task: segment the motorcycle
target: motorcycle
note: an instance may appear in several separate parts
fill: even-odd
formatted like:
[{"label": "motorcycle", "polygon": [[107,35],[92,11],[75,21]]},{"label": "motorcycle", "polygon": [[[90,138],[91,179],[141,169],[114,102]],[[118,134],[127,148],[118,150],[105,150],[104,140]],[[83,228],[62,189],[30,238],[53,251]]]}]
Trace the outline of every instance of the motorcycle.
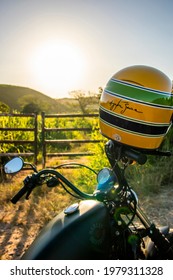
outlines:
[{"label": "motorcycle", "polygon": [[[4,165],[4,170],[6,174],[12,174],[20,171],[28,163],[35,173],[24,178],[24,185],[19,191],[11,200],[13,204],[17,203],[25,194],[28,199],[34,188],[42,185],[46,183],[48,188],[56,187],[60,185],[70,194],[76,197],[79,201],[69,206],[54,218],[44,227],[28,249],[22,256],[22,260],[73,260],[78,259],[87,260],[116,259],[123,260],[166,259],[173,259],[173,233],[168,226],[157,228],[148,218],[139,206],[137,194],[129,185],[125,177],[125,170],[134,161],[141,165],[146,163],[147,159],[147,152],[134,149],[130,147],[121,145],[116,142],[109,140],[105,145],[105,151],[110,164],[109,168],[105,167],[97,173],[89,167],[84,166],[97,174],[97,186],[92,194],[85,193],[78,188],[56,169],[60,168],[64,165],[60,165],[55,168],[48,168],[38,171],[36,167],[30,163],[24,162],[21,157],[15,157]],[[162,156],[170,156],[171,152],[164,152],[157,150],[152,153]]]}]

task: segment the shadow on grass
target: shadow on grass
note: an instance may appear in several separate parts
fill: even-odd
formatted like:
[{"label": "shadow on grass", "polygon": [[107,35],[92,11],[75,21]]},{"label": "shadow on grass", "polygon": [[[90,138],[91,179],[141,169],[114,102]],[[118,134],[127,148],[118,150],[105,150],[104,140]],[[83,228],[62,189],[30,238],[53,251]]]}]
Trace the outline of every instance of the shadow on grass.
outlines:
[{"label": "shadow on grass", "polygon": [[[34,207],[39,202],[39,198],[30,198],[29,204],[22,202],[17,205],[13,206],[13,211],[7,212],[1,220],[0,223],[0,259],[19,259],[24,252],[37,234],[39,230],[41,225],[37,223],[37,219]],[[33,202],[34,199],[34,204]]]}]

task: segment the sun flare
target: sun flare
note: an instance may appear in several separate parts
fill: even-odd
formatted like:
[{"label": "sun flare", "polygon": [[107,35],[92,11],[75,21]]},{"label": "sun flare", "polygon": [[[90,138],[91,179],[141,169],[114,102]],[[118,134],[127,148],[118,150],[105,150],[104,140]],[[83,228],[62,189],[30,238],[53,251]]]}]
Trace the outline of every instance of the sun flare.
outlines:
[{"label": "sun flare", "polygon": [[55,42],[49,42],[42,45],[36,50],[32,58],[31,63],[31,69],[35,79],[36,83],[45,89],[45,94],[47,89],[51,95],[52,90],[52,95],[56,95],[57,91],[57,97],[65,92],[76,89],[76,88],[80,83],[84,76],[85,68],[85,60],[80,49],[71,44],[66,42],[57,41]]}]

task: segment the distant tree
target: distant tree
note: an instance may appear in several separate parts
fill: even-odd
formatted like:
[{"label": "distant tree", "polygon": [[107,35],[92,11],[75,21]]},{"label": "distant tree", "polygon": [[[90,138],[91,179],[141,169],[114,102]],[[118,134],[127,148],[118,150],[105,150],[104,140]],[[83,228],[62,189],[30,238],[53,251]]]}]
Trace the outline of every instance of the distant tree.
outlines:
[{"label": "distant tree", "polygon": [[[51,105],[47,102],[44,101],[40,98],[34,96],[36,95],[31,94],[27,94],[29,95],[26,95],[20,98],[18,102],[21,108],[22,108],[22,113],[24,109],[25,111],[25,107],[27,108],[29,106],[29,111],[31,108],[31,112],[33,110],[32,108],[32,104],[38,108],[36,108],[40,113],[41,111],[48,112],[49,112],[51,108]],[[28,105],[30,104],[30,106]]]},{"label": "distant tree", "polygon": [[27,104],[23,107],[22,112],[23,113],[36,113],[37,111],[37,113],[41,112],[41,109],[37,103],[32,102]]},{"label": "distant tree", "polygon": [[10,108],[7,104],[0,102],[0,113],[9,113],[10,112]]},{"label": "distant tree", "polygon": [[103,92],[103,88],[101,86],[98,88],[99,94],[99,98]]},{"label": "distant tree", "polygon": [[92,105],[97,103],[99,99],[99,95],[95,93],[88,91],[89,92],[85,92],[81,90],[74,90],[69,93],[72,97],[78,101],[80,108],[80,109],[83,114],[88,113],[91,111]]}]

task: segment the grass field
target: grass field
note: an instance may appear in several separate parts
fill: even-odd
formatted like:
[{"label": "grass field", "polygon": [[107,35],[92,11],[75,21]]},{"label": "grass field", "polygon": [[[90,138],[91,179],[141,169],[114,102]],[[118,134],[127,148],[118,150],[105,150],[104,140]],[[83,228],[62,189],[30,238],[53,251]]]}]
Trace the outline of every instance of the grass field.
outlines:
[{"label": "grass field", "polygon": [[[29,171],[22,171],[16,175],[8,178],[6,182],[0,184],[0,255],[0,259],[19,259],[23,253],[32,242],[43,226],[65,208],[76,200],[64,191],[61,185],[52,189],[48,189],[46,185],[36,188],[31,195],[30,199],[26,201],[23,197],[15,206],[9,201],[15,193],[21,188],[23,179],[31,172]],[[133,165],[128,175],[131,186],[134,186],[139,198],[140,204],[146,212],[151,220],[155,222],[158,225],[173,225],[173,207],[172,203],[173,191],[173,184],[167,182],[167,186],[161,186],[159,180],[163,179],[158,168],[157,173],[154,173],[154,169],[152,170],[147,175],[145,167],[135,167]],[[91,178],[87,171],[73,170],[64,170],[63,174],[78,186],[81,186],[90,192],[94,190],[95,175]],[[103,160],[102,163],[98,162],[98,157],[91,159],[93,160],[88,159],[87,163],[92,167],[98,164],[96,169],[106,166],[106,159]],[[56,164],[56,159],[50,161],[50,165]],[[154,189],[154,184],[156,184]]]}]

